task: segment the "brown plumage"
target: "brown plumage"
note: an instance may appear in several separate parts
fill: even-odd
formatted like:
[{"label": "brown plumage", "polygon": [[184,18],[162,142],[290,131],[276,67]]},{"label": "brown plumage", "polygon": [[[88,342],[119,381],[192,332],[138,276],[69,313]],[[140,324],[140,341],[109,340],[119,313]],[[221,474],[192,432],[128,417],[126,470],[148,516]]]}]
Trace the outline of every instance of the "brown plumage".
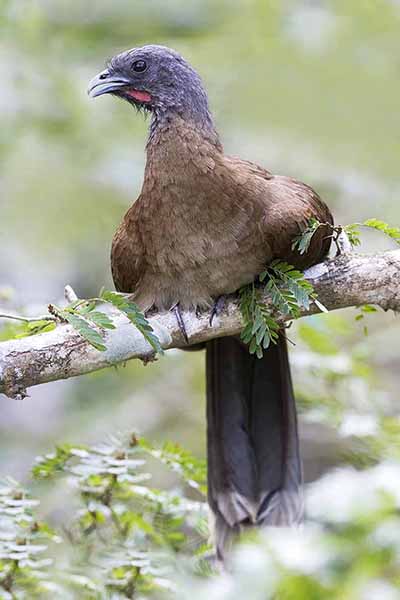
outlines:
[{"label": "brown plumage", "polygon": [[292,239],[306,227],[311,216],[324,223],[332,219],[326,206],[311,188],[288,177],[275,176],[253,163],[225,155],[219,142],[205,138],[201,132],[177,116],[164,127],[159,128],[147,148],[147,160],[143,187],[140,196],[126,214],[113,240],[111,257],[112,271],[116,287],[121,291],[133,293],[135,299],[144,310],[153,307],[166,311],[179,302],[185,308],[208,305],[219,295],[235,292],[239,287],[252,281],[273,258],[282,258],[303,268],[317,261],[326,254],[329,244],[326,228],[321,228],[313,238],[311,248],[305,257],[291,250]]},{"label": "brown plumage", "polygon": [[[310,187],[291,178],[273,174],[248,161],[225,155],[209,113],[206,95],[197,74],[176,52],[158,46],[145,46],[115,57],[108,68],[92,82],[91,95],[112,92],[153,113],[143,186],[140,196],[126,214],[114,237],[111,255],[112,273],[117,290],[130,293],[142,309],[168,310],[178,304],[184,308],[207,307],[221,295],[235,292],[240,287],[253,281],[272,259],[281,258],[302,269],[323,259],[329,248],[328,227],[321,227],[313,237],[308,253],[304,257],[291,249],[293,239],[305,228],[312,217],[322,222],[333,222],[328,208]],[[289,524],[299,521],[301,512],[301,468],[298,453],[296,414],[284,338],[258,362],[236,338],[210,341],[207,351],[209,502],[216,516],[217,548],[220,556],[232,534],[251,524]]]}]

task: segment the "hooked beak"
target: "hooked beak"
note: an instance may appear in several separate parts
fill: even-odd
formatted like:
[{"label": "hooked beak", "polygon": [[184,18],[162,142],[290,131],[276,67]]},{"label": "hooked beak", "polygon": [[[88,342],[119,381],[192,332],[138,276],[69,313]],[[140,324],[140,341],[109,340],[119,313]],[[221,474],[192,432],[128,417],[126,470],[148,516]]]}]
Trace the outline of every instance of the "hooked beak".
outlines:
[{"label": "hooked beak", "polygon": [[120,76],[114,76],[106,69],[100,73],[90,81],[88,89],[88,93],[89,97],[94,98],[101,95],[114,92],[121,89],[129,87],[131,84],[129,80]]}]

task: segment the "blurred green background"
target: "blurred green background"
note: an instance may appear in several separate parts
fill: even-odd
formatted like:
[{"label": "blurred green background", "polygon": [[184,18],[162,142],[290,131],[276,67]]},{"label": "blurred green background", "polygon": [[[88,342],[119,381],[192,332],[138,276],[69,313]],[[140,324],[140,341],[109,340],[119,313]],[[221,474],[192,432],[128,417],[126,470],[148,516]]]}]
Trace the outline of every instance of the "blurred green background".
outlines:
[{"label": "blurred green background", "polygon": [[[70,283],[81,297],[95,296],[102,285],[112,287],[109,265],[110,242],[120,219],[141,190],[147,122],[127,105],[108,96],[91,102],[86,95],[87,82],[103,68],[106,59],[127,48],[147,43],[162,43],[180,51],[202,75],[226,151],[260,163],[272,171],[295,176],[316,187],[331,208],[339,224],[378,217],[396,226],[399,222],[400,80],[400,3],[396,0],[312,0],[188,0],[113,0],[1,0],[0,113],[0,307],[39,315],[48,301],[61,301],[64,285]],[[19,404],[1,396],[0,474],[26,479],[34,456],[61,440],[91,442],[104,438],[108,432],[135,428],[154,440],[172,439],[202,456],[205,444],[203,355],[171,351],[159,363],[144,367],[135,362],[121,368],[31,389],[31,398]],[[364,330],[367,319],[354,322],[354,309],[331,315],[303,320],[292,327],[289,334],[295,344],[291,349],[299,405],[304,414],[301,426],[306,479],[313,479],[353,449],[355,435],[372,435],[382,414],[388,419],[396,419],[399,383],[398,354],[399,321],[391,315],[369,315],[367,337]],[[361,251],[384,250],[392,243],[376,234],[365,234]]]}]

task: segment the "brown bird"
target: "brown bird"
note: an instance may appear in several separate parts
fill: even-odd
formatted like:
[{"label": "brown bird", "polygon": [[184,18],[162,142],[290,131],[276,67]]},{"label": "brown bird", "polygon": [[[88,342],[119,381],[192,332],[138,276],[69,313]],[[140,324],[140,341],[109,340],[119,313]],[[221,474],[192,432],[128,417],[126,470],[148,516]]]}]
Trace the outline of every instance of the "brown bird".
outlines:
[{"label": "brown bird", "polygon": [[[177,306],[184,309],[210,307],[220,296],[232,293],[254,280],[270,261],[279,257],[301,269],[323,260],[329,249],[330,242],[325,228],[320,228],[314,236],[307,254],[302,256],[291,249],[293,240],[312,218],[331,223],[332,217],[327,207],[310,187],[289,177],[274,175],[253,163],[225,154],[209,110],[207,95],[198,74],[177,52],[162,46],[149,45],[118,54],[90,84],[89,93],[92,97],[111,93],[152,114],[146,150],[147,158],[142,189],[139,197],[126,214],[113,239],[111,255],[112,273],[117,290],[131,294],[142,309],[169,310]],[[207,399],[208,499],[215,516],[215,535],[218,556],[222,557],[232,536],[247,526],[297,524],[302,518],[302,472],[299,454],[296,413],[285,338],[281,334],[277,345],[271,345],[260,360],[249,353],[247,347],[236,337],[216,339],[206,344]]]}]

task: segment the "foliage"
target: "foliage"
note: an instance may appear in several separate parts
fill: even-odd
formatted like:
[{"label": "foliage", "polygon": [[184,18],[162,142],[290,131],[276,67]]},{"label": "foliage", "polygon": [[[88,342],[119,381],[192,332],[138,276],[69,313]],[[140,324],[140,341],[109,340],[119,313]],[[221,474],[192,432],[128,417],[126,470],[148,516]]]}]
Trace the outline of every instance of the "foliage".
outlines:
[{"label": "foliage", "polygon": [[[322,312],[326,312],[325,308],[319,301],[313,291],[312,285],[307,281],[302,273],[284,261],[274,260],[258,278],[261,283],[268,280],[263,289],[253,284],[244,287],[239,290],[239,296],[240,306],[244,321],[244,328],[241,335],[242,340],[249,344],[249,351],[261,359],[264,350],[268,348],[271,343],[276,343],[279,336],[279,322],[283,319],[300,317],[301,309],[309,310],[311,300],[315,302]],[[295,237],[292,244],[292,250],[296,250],[302,255],[307,253],[314,235],[321,226],[330,227],[333,242],[340,253],[340,236],[344,232],[353,247],[361,244],[359,226],[374,228],[385,234],[400,244],[400,229],[389,225],[377,219],[370,219],[361,224],[358,223],[334,226],[329,223],[322,223],[312,217],[302,233]],[[267,307],[263,299],[264,295],[270,296],[271,306]]]},{"label": "foliage", "polygon": [[350,243],[353,248],[361,244],[360,235],[359,229],[357,224],[349,224],[343,227],[339,226],[335,232],[337,237],[333,238],[335,239],[339,236],[342,231],[346,234]]},{"label": "foliage", "polygon": [[56,326],[56,322],[43,319],[28,321],[18,320],[13,320],[0,328],[0,341],[11,339],[18,339],[53,330]]},{"label": "foliage", "polygon": [[244,321],[244,327],[241,334],[241,338],[245,343],[249,344],[249,353],[256,354],[258,358],[262,358],[264,350],[268,348],[271,342],[274,343],[278,340],[279,325],[271,314],[262,297],[262,292],[253,284],[239,289],[239,295],[240,307]]},{"label": "foliage", "polygon": [[[108,303],[125,315],[134,326],[138,329],[145,339],[156,353],[163,354],[163,349],[149,322],[134,302],[128,299],[126,295],[111,291],[103,290],[99,298],[85,299],[79,299],[63,308],[50,303],[48,310],[52,320],[48,320],[44,317],[39,319],[32,318],[18,317],[18,325],[8,328],[7,332],[3,332],[2,339],[17,338],[33,335],[54,329],[56,325],[56,321],[69,324],[91,345],[99,351],[105,351],[107,347],[104,338],[105,330],[115,329],[115,325],[108,314],[97,309],[98,305]],[[11,318],[4,314],[3,318]]]},{"label": "foliage", "polygon": [[206,481],[207,476],[206,469],[206,464],[204,460],[195,459],[192,454],[188,452],[177,444],[170,442],[165,442],[161,448],[156,447],[144,438],[140,438],[139,441],[140,446],[153,457],[159,460],[181,476],[184,481],[190,486],[200,491],[205,496],[207,492]]},{"label": "foliage", "polygon": [[[54,452],[38,458],[32,472],[36,479],[54,480],[57,476],[65,476],[75,496],[73,515],[57,537],[47,525],[39,523],[31,511],[40,504],[13,482],[7,482],[0,489],[0,597],[27,597],[49,597],[56,592],[67,598],[74,592],[83,598],[131,598],[173,588],[171,574],[178,556],[186,558],[199,573],[203,570],[202,564],[209,550],[207,543],[206,506],[204,501],[205,483],[205,466],[189,454],[169,442],[160,449],[133,434],[128,436],[116,436],[101,444],[90,446],[62,444]],[[151,477],[146,468],[146,454],[154,457],[188,480],[198,497],[194,500],[185,495],[182,485],[171,491],[163,491],[147,484]],[[48,559],[47,540],[62,542],[63,553],[62,560],[67,566],[61,569],[56,559]],[[43,553],[47,556],[43,560],[36,557]]]},{"label": "foliage", "polygon": [[[70,503],[72,512],[58,533],[38,518],[39,502],[15,482],[9,480],[0,485],[0,599],[51,598],[58,594],[61,598],[112,599],[159,597],[196,600],[207,597],[211,600],[230,600],[243,596],[263,600],[277,597],[291,600],[360,598],[375,586],[393,599],[400,584],[399,569],[400,497],[398,493],[399,464],[386,453],[399,433],[399,423],[393,421],[383,424],[375,445],[369,449],[378,459],[377,465],[359,470],[349,467],[325,476],[308,490],[306,502],[307,516],[305,526],[299,531],[285,529],[254,533],[246,537],[236,546],[228,572],[219,573],[208,560],[212,554],[208,543],[207,512],[203,494],[205,474],[204,464],[174,444],[166,443],[160,448],[134,434],[110,438],[107,442],[92,446],[60,444],[53,453],[38,458],[33,471],[35,478],[49,480],[55,485],[62,476],[73,493],[65,505],[66,491],[60,499],[63,511]],[[150,476],[146,456],[155,458],[181,476],[200,494],[196,500],[188,498],[182,486],[170,491],[162,491],[149,485]]]},{"label": "foliage", "polygon": [[140,332],[155,352],[164,353],[161,345],[150,324],[144,315],[133,301],[129,300],[126,295],[111,291],[103,290],[99,298],[83,300],[78,300],[63,309],[51,305],[48,310],[60,319],[60,321],[68,322],[88,342],[99,351],[105,351],[106,349],[102,334],[105,329],[115,329],[115,325],[107,314],[96,309],[99,303],[106,303],[110,304],[126,316],[129,320]]},{"label": "foliage", "polygon": [[[302,273],[284,261],[274,260],[259,277],[260,284],[266,282],[263,287],[259,287],[255,284],[243,287],[239,292],[240,307],[244,321],[244,328],[241,335],[242,340],[249,345],[249,352],[259,358],[263,357],[263,350],[267,349],[271,343],[277,343],[281,326],[278,321],[284,318],[297,318],[302,308],[308,310],[311,301],[318,302],[312,286],[304,277]],[[265,294],[270,297],[271,305],[267,306],[264,298]],[[323,310],[323,304],[318,303]]]},{"label": "foliage", "polygon": [[[244,157],[259,157],[273,172],[299,175],[323,191],[330,205],[351,222],[359,209],[371,215],[381,203],[382,211],[397,215],[398,142],[392,131],[400,90],[398,73],[399,17],[398,2],[383,0],[372,2],[270,2],[251,0],[247,3],[162,1],[143,3],[98,0],[89,11],[86,3],[73,1],[31,2],[4,0],[2,10],[3,53],[1,59],[7,82],[2,99],[2,191],[5,199],[1,207],[2,277],[28,294],[25,304],[55,295],[67,277],[90,298],[105,281],[108,249],[113,229],[141,184],[143,146],[148,125],[130,115],[128,107],[109,100],[89,106],[85,93],[86,83],[102,66],[105,57],[132,45],[151,41],[169,44],[186,54],[205,78],[224,140]],[[186,598],[265,600],[279,588],[282,597],[298,600],[397,599],[399,590],[393,588],[399,532],[397,515],[376,513],[376,527],[360,528],[360,521],[371,520],[369,485],[352,469],[346,478],[325,480],[326,492],[317,499],[325,514],[300,533],[277,531],[273,552],[265,539],[239,547],[232,572],[203,583],[194,577],[182,582],[182,564],[177,565],[177,594]],[[359,468],[386,457],[398,447],[398,380],[390,400],[390,389],[370,388],[366,355],[370,350],[382,366],[385,382],[396,381],[397,338],[392,321],[388,327],[384,314],[374,315],[369,344],[355,330],[351,310],[347,319],[337,314],[302,319],[294,324],[290,337],[296,341],[293,363],[297,394],[307,429],[305,444],[313,456],[310,472],[316,473],[342,458],[350,460]],[[33,448],[62,436],[88,440],[106,421],[109,429],[121,426],[115,418],[140,420],[142,405],[153,415],[154,436],[159,439],[174,428],[174,435],[199,447],[197,383],[202,375],[200,353],[182,357],[174,354],[150,371],[134,361],[116,376],[112,370],[62,386],[67,410],[60,410],[51,397],[60,387],[46,386],[41,393],[40,411],[35,400],[18,411],[4,400],[1,455],[2,472],[24,468]],[[62,522],[71,503],[64,496],[65,475],[39,490],[42,513]],[[74,594],[56,589],[50,597],[77,598],[98,595],[89,576],[83,593],[86,561],[82,561]],[[343,433],[362,427],[370,433],[357,439],[356,450],[345,454],[350,436]],[[345,511],[353,482],[360,492],[354,503],[357,515]],[[373,477],[397,484],[398,472],[372,472]],[[155,368],[163,390],[148,396]],[[24,324],[9,328],[7,323],[0,335],[25,330]],[[184,411],[180,402],[165,409],[169,398],[184,396]],[[340,434],[334,444],[326,433],[328,425]],[[70,541],[55,546],[55,562]],[[50,406],[55,428],[47,423],[46,406]],[[334,552],[326,562],[326,541]],[[68,567],[64,571],[72,588],[72,573]],[[324,90],[323,101],[315,103],[320,90]],[[230,76],[233,64],[241,77]],[[343,517],[343,523],[333,523],[335,515]],[[52,583],[54,574],[42,568]],[[56,495],[56,512],[49,499]],[[20,588],[27,599],[35,596]],[[385,357],[379,354],[383,338]],[[295,111],[292,91],[297,90]],[[70,562],[61,556],[61,567]],[[101,540],[92,537],[95,548]]]},{"label": "foliage", "polygon": [[309,222],[304,231],[295,238],[292,244],[292,249],[297,251],[301,254],[305,254],[308,250],[313,236],[322,225],[330,228],[332,233],[331,235],[334,242],[340,252],[339,243],[339,238],[343,231],[347,236],[351,245],[354,247],[361,244],[359,227],[366,227],[375,229],[385,234],[400,245],[400,228],[390,226],[386,223],[375,218],[369,219],[361,223],[357,223],[349,224],[344,226],[340,225],[335,226],[328,223],[322,223],[313,218]]},{"label": "foliage", "polygon": [[352,246],[358,246],[361,244],[360,233],[360,227],[371,228],[379,231],[395,241],[396,243],[400,244],[400,228],[390,226],[383,221],[379,220],[375,218],[370,218],[361,223],[356,223],[344,226],[342,229],[347,235]]},{"label": "foliage", "polygon": [[263,292],[270,294],[274,306],[285,316],[299,316],[301,308],[308,309],[314,293],[312,285],[305,279],[303,274],[287,263],[282,261],[274,260],[260,276],[260,280],[262,283],[265,279],[269,279]]},{"label": "foliage", "polygon": [[[264,532],[237,547],[230,568],[230,572],[206,583],[192,581],[191,600],[198,600],[206,596],[209,600],[234,600],[243,596],[255,600],[271,600],[275,598],[287,600],[348,600],[370,598],[397,599],[400,581],[399,574],[399,550],[398,535],[400,524],[398,491],[393,481],[400,477],[399,467],[386,463],[359,473],[351,468],[325,476],[309,490],[306,505],[308,518],[302,530],[277,529]],[[177,597],[186,600],[189,585]]]},{"label": "foliage", "polygon": [[[368,304],[366,304],[359,307],[359,311],[355,318],[356,321],[362,321],[365,317],[367,315],[372,313],[376,313],[378,310],[376,307]],[[366,325],[364,325],[363,332],[364,330],[364,335],[368,335],[368,329]]]},{"label": "foliage", "polygon": [[87,314],[81,316],[81,315],[77,309],[73,307],[68,307],[64,309],[59,309],[52,305],[51,310],[52,314],[55,314],[61,321],[69,323],[87,342],[99,351],[105,351],[106,347],[103,341],[103,337],[99,331],[91,324]]},{"label": "foliage", "polygon": [[[274,260],[259,277],[260,282],[268,281],[262,290],[253,284],[242,288],[239,292],[240,306],[245,325],[241,337],[249,346],[250,354],[256,354],[260,359],[263,355],[263,349],[267,349],[271,342],[276,343],[278,338],[279,322],[283,318],[296,318],[300,316],[302,308],[308,310],[311,301],[315,302],[322,311],[326,311],[325,307],[319,302],[310,283],[305,279],[303,274],[284,261]],[[351,224],[344,226],[334,226],[328,223],[322,223],[312,217],[303,232],[294,239],[292,245],[292,250],[296,250],[302,255],[307,253],[314,235],[321,226],[330,227],[332,239],[340,252],[339,238],[342,233],[346,234],[352,246],[361,245],[359,225],[378,229],[400,244],[400,230],[376,219],[370,219],[361,224]],[[271,308],[267,308],[263,299],[263,295],[268,295],[271,300]],[[365,308],[362,312],[372,312],[373,308]]]},{"label": "foliage", "polygon": [[[303,274],[285,261],[275,259],[259,277],[259,283],[267,282],[262,289],[254,284],[239,289],[240,306],[244,321],[244,328],[240,337],[249,345],[249,352],[260,358],[271,343],[276,343],[279,336],[279,319],[290,317],[297,318],[301,313],[301,309],[309,310],[311,300],[315,302],[322,311],[327,310],[318,300],[310,283],[305,279]],[[116,328],[107,314],[96,309],[99,303],[108,303],[123,313],[140,332],[156,353],[163,353],[162,347],[149,322],[135,303],[128,299],[126,295],[116,292],[104,290],[98,298],[77,301],[62,309],[53,305],[49,305],[49,313],[62,322],[67,322],[89,343],[99,351],[106,351],[106,345],[103,338],[104,330]],[[361,244],[359,226],[377,229],[400,244],[400,229],[375,218],[345,226],[322,223],[312,217],[304,231],[293,239],[292,248],[302,255],[307,253],[314,235],[321,225],[331,228],[331,237],[340,253],[340,236],[344,232],[353,247]],[[14,329],[14,337],[36,334],[54,328],[54,322],[42,319],[25,323],[17,333]],[[263,302],[263,294],[271,297],[271,309],[267,308]]]},{"label": "foliage", "polygon": [[48,541],[57,542],[61,541],[48,525],[39,521],[35,513],[39,502],[31,497],[29,493],[10,478],[0,483],[0,598],[39,597],[46,593],[50,594],[55,591],[56,586],[48,579],[48,569],[52,562],[47,551]]},{"label": "foliage", "polygon": [[116,292],[108,291],[103,291],[100,298],[111,304],[128,317],[132,324],[140,331],[147,342],[148,342],[155,352],[162,354],[163,350],[157,337],[148,321],[135,303],[127,299],[125,295]]},{"label": "foliage", "polygon": [[[23,533],[33,562],[15,561],[14,546],[5,545],[1,560],[4,577],[0,579],[0,598],[74,598],[93,599],[158,598],[232,600],[241,597],[264,600],[279,598],[290,600],[337,600],[368,597],[372,589],[380,597],[396,598],[399,581],[400,548],[398,542],[400,503],[397,491],[400,430],[399,419],[388,410],[359,349],[348,350],[352,329],[341,315],[330,313],[322,319],[315,316],[299,320],[296,358],[293,362],[297,398],[303,422],[334,427],[344,441],[339,459],[348,466],[317,481],[306,491],[307,519],[301,531],[270,531],[245,538],[236,547],[227,573],[220,573],[214,568],[207,521],[205,464],[176,444],[169,442],[159,446],[137,435],[117,436],[97,445],[59,444],[54,452],[38,458],[33,470],[35,480],[43,483],[36,493],[43,497],[43,509],[34,501],[24,509],[31,521],[23,522]],[[285,295],[290,291],[296,301],[307,302],[298,273],[286,264],[272,263],[270,274],[284,290],[269,288],[283,308],[290,302]],[[61,513],[51,529],[45,522],[46,496],[50,488],[57,491],[57,511]],[[175,478],[172,487],[152,484],[165,466]],[[14,481],[7,491],[7,510],[13,497],[22,495]],[[367,305],[360,310],[364,321],[375,310]],[[0,544],[3,539],[3,514],[0,510]],[[262,288],[254,286],[249,291],[261,294]],[[32,501],[31,495],[23,491],[24,500]],[[9,512],[7,518],[13,520],[19,516]],[[29,526],[31,522],[40,523],[40,529]],[[263,275],[263,288],[270,281]],[[371,388],[370,401],[364,391]],[[30,547],[38,545],[37,555]]]},{"label": "foliage", "polygon": [[375,218],[371,218],[363,222],[363,225],[368,227],[373,228],[383,233],[395,241],[400,245],[400,228],[390,226],[386,223],[382,221]]},{"label": "foliage", "polygon": [[294,239],[292,243],[292,250],[298,250],[299,254],[304,255],[308,251],[312,238],[314,234],[322,224],[316,218],[311,218],[306,228],[298,235]]}]

